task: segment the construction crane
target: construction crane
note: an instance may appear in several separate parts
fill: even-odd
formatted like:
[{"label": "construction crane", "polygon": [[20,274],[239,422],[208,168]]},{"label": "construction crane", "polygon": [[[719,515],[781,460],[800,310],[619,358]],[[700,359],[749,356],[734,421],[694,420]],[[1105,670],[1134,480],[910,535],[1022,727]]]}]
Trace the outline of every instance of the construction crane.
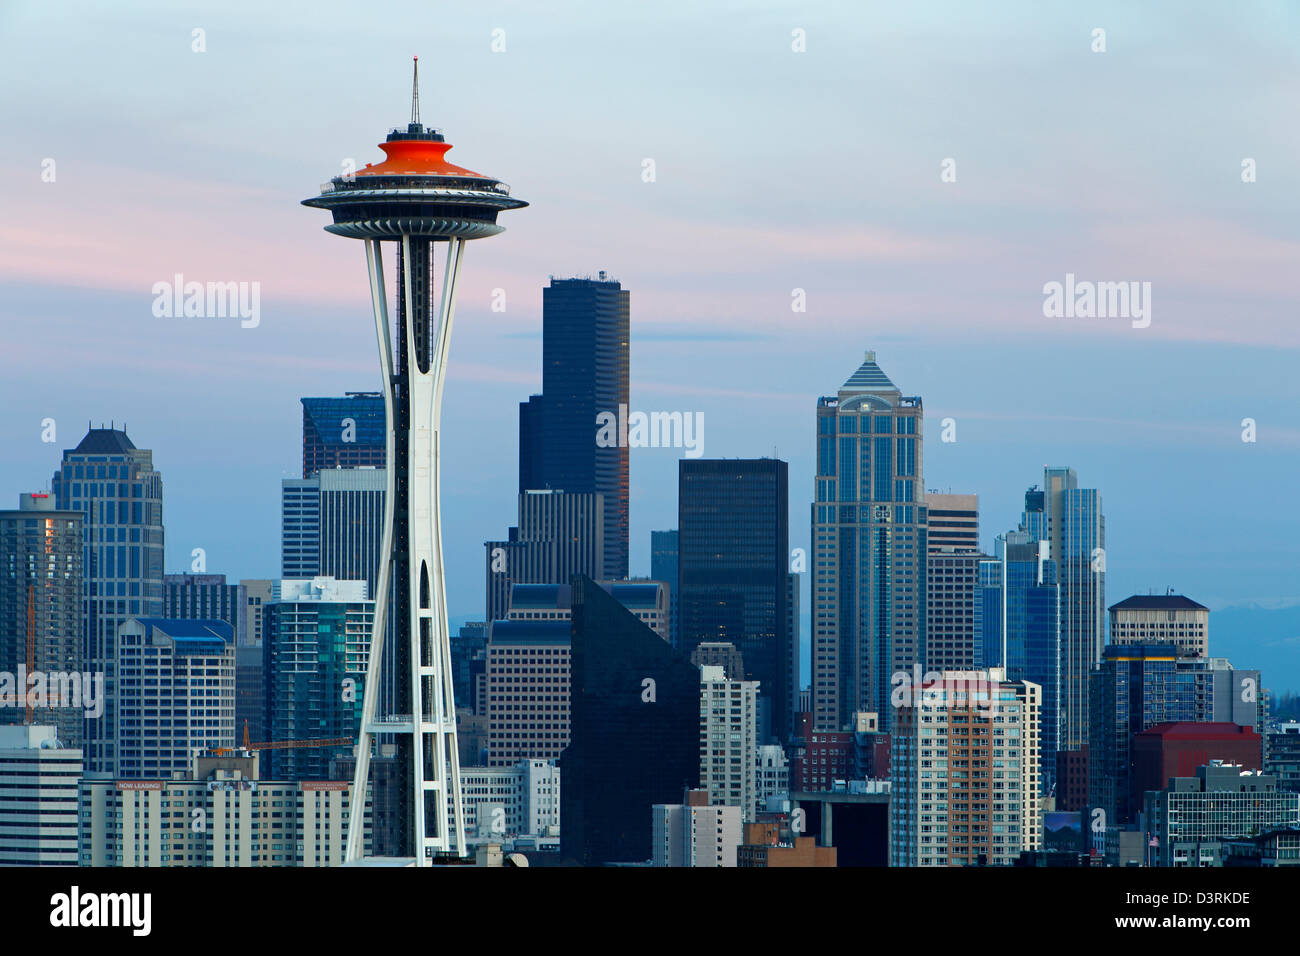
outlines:
[{"label": "construction crane", "polygon": [[[242,749],[251,751],[258,750],[288,749],[355,745],[354,738],[349,737],[278,741],[250,743],[249,736],[248,721],[244,720]],[[219,756],[232,753],[236,748],[213,747],[211,753]]]}]

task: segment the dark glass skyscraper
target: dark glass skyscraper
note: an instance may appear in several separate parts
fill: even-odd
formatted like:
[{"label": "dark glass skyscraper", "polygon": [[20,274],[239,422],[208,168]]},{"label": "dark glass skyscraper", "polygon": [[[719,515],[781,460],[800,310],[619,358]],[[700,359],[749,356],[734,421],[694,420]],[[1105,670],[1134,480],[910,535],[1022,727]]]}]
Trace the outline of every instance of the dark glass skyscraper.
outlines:
[{"label": "dark glass skyscraper", "polygon": [[746,667],[745,680],[760,681],[760,737],[765,743],[772,734],[786,741],[793,731],[791,691],[791,639],[788,600],[788,463],[775,459],[682,459],[679,463],[679,596],[678,650],[687,658],[700,643],[730,643],[740,651]]},{"label": "dark glass skyscraper", "polygon": [[83,667],[104,674],[105,707],[101,718],[85,720],[84,767],[89,772],[116,772],[116,646],[119,626],[132,617],[158,617],[162,615],[164,542],[161,474],[153,469],[152,451],[135,448],[124,430],[91,428],[75,449],[65,450],[62,463],[51,482],[58,509],[83,511]]},{"label": "dark glass skyscraper", "polygon": [[347,392],[344,397],[307,397],[301,399],[303,407],[303,477],[307,478],[324,469],[370,466],[384,468],[387,429],[384,402],[380,392]]},{"label": "dark glass skyscraper", "polygon": [[699,785],[699,671],[589,577],[573,578],[571,633],[571,741],[560,760],[563,784],[560,855],[583,865],[651,860],[652,805],[680,802],[683,790]]},{"label": "dark glass skyscraper", "polygon": [[670,642],[675,648],[678,644],[680,627],[678,618],[679,600],[679,533],[676,529],[651,532],[651,579],[669,583],[671,608],[670,615]]},{"label": "dark glass skyscraper", "polygon": [[630,294],[602,271],[597,278],[553,279],[543,291],[543,395],[520,405],[520,491],[544,488],[605,496],[604,576],[619,579],[628,577],[629,451],[625,441],[611,447],[597,446],[597,416],[605,411],[626,420],[629,397],[629,348]]},{"label": "dark glass skyscraper", "polygon": [[545,487],[542,453],[543,432],[542,411],[542,395],[533,395],[525,402],[521,402],[519,410],[519,474],[518,493],[522,494],[527,491]]}]

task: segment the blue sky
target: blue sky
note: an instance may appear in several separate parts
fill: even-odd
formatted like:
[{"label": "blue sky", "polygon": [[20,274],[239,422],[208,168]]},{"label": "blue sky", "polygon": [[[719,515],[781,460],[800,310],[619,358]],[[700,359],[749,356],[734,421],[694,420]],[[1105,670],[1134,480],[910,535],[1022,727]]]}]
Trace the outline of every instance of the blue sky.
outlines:
[{"label": "blue sky", "polygon": [[[894,382],[926,402],[926,485],[980,494],[983,539],[1015,525],[1024,492],[1049,464],[1069,464],[1104,495],[1110,599],[1170,586],[1212,606],[1300,603],[1300,519],[1289,505],[1300,447],[1297,293],[1300,152],[1295,7],[1288,4],[848,3],[386,3],[382,12],[349,4],[8,3],[0,8],[0,173],[5,184],[0,219],[0,449],[0,503],[43,486],[89,420],[123,422],[165,475],[168,570],[183,570],[192,547],[206,548],[209,569],[247,578],[278,573],[279,481],[300,469],[300,398],[378,386],[361,245],[323,233],[324,214],[298,205],[348,161],[379,161],[378,141],[409,114],[410,55],[421,55],[422,116],[456,143],[449,160],[506,180],[532,207],[508,215],[505,235],[471,244],[465,262],[445,410],[444,509],[452,615],[473,616],[482,608],[482,548],[512,521],[518,401],[540,388],[540,292],[548,277],[608,270],[632,291],[632,406],[704,413],[707,457],[777,455],[791,462],[791,545],[807,547],[816,396],[833,393],[871,347]],[[1153,321],[1044,318],[1042,286],[1069,273],[1096,281],[1151,281]],[[260,282],[262,322],[153,317],[151,286],[180,272],[189,280]],[[632,452],[632,572],[648,573],[649,530],[675,526],[676,450]],[[957,443],[938,441],[942,418],[957,419]],[[44,418],[57,420],[57,443],[40,442]],[[1256,419],[1258,441],[1241,442],[1242,419]],[[506,312],[489,311],[493,289],[506,290]],[[793,289],[806,290],[807,312],[790,311]],[[941,162],[955,159],[957,181],[940,182]],[[1257,181],[1242,183],[1242,160],[1254,159]],[[806,31],[806,53],[792,51],[792,30]],[[1091,52],[1096,27],[1106,30],[1106,52]],[[206,52],[193,52],[193,29],[205,30]],[[43,160],[55,160],[55,182],[42,182]],[[655,182],[641,180],[644,159],[655,160]]]}]

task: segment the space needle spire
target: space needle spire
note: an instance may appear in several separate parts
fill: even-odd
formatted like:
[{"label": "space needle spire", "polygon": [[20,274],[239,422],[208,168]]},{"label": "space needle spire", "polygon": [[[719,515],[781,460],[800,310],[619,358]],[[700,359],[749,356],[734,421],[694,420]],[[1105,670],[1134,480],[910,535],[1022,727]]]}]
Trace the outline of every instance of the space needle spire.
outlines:
[{"label": "space needle spire", "polygon": [[[418,58],[415,62],[410,126],[392,130],[380,147],[387,159],[331,180],[303,204],[332,212],[328,232],[364,242],[382,377],[387,426],[385,515],[349,821],[346,860],[359,860],[371,751],[376,734],[394,741],[398,855],[422,865],[467,854],[457,739],[440,513],[441,410],[459,274],[467,241],[499,234],[498,213],[527,206],[503,182],[449,163],[444,156],[452,148],[440,131],[418,123]],[[395,319],[390,318],[382,249],[385,242],[396,248]],[[391,674],[390,690],[381,701],[381,674]],[[394,640],[385,647],[390,615]]]},{"label": "space needle spire", "polygon": [[411,118],[410,122],[412,126],[419,125],[419,91],[418,68],[418,55],[413,57],[413,77]]}]

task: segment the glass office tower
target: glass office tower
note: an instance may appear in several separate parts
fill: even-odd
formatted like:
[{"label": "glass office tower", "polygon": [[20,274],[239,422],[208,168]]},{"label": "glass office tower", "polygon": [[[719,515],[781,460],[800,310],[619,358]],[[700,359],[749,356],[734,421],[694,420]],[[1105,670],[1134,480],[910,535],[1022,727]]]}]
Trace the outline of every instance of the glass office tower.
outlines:
[{"label": "glass office tower", "polygon": [[83,667],[104,674],[105,709],[101,718],[85,720],[83,753],[87,772],[116,772],[117,694],[115,654],[119,627],[132,617],[161,617],[163,608],[164,546],[162,474],[154,470],[151,451],[136,448],[124,430],[91,428],[76,448],[65,450],[61,466],[53,477],[52,487],[58,509],[83,512]]},{"label": "glass office tower", "polygon": [[777,459],[683,459],[679,462],[678,593],[679,624],[678,650],[688,658],[700,643],[731,643],[741,652],[746,668],[745,680],[759,682],[760,740],[768,744],[773,736],[787,741],[793,732],[790,624],[787,605],[788,545],[788,463]]},{"label": "glass office tower", "polygon": [[625,442],[609,448],[596,445],[597,415],[606,411],[625,421],[628,412],[630,293],[601,271],[596,278],[554,279],[543,291],[543,393],[520,405],[520,492],[547,488],[575,494],[601,494],[604,498],[603,575],[620,580],[628,576],[629,450]]},{"label": "glass office tower", "polygon": [[699,671],[670,647],[660,636],[590,578],[579,576],[572,583],[570,744],[559,760],[564,788],[561,810],[561,857],[585,865],[651,860],[652,805],[680,803],[684,789],[699,787]]},{"label": "glass office tower", "polygon": [[1044,473],[1044,489],[1032,488],[1026,493],[1026,504],[1020,527],[1032,540],[1049,542],[1049,557],[1056,564],[1060,597],[1060,749],[1075,750],[1089,744],[1089,700],[1088,683],[1091,670],[1101,659],[1106,623],[1105,592],[1105,531],[1101,497],[1096,489],[1079,488],[1076,471],[1067,467],[1047,467]]},{"label": "glass office tower", "polygon": [[927,524],[922,462],[923,407],[920,397],[904,396],[877,364],[871,351],[835,397],[822,397],[817,404],[817,465],[812,516],[813,570],[812,694],[815,729],[829,731],[850,730],[855,711],[877,712],[882,732],[889,730],[891,675],[925,663]]}]

